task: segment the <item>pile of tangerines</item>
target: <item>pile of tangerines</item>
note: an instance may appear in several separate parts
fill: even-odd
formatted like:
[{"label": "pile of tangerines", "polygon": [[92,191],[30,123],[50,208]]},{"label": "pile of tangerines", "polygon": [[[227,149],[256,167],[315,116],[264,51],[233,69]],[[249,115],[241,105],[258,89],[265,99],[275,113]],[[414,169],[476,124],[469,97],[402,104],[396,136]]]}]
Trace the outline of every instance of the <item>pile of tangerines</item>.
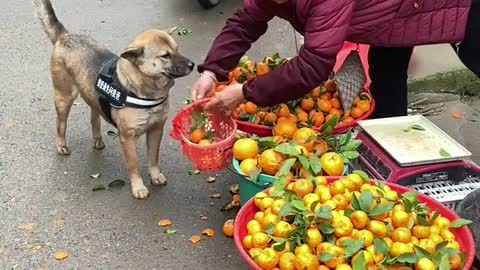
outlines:
[{"label": "pile of tangerines", "polygon": [[275,136],[255,139],[253,138],[243,138],[236,141],[233,147],[233,152],[234,156],[240,163],[240,168],[243,173],[248,176],[257,173],[262,173],[273,176],[278,176],[282,166],[288,166],[286,164],[289,159],[294,159],[287,170],[289,171],[288,178],[299,177],[306,178],[318,175],[339,176],[343,174],[345,166],[344,160],[340,154],[333,151],[327,143],[321,138],[317,137],[318,135],[316,131],[308,127],[297,128],[296,124],[288,120],[281,120],[275,129]]},{"label": "pile of tangerines", "polygon": [[[341,101],[338,95],[337,86],[334,80],[328,80],[322,85],[317,87],[301,99],[271,107],[260,107],[252,102],[247,102],[239,106],[233,113],[233,117],[237,120],[248,122],[254,124],[269,126],[275,126],[280,119],[289,119],[295,122],[301,127],[320,127],[336,114],[340,119],[339,123],[349,123],[361,117],[371,110],[372,96],[367,92],[363,92],[355,98],[351,108],[343,108]],[[247,57],[242,58],[239,64],[233,71],[229,73],[229,82],[219,83],[216,87],[216,92],[220,92],[229,84],[241,83],[253,80],[266,74],[287,62],[288,61],[277,54],[273,56],[265,58],[263,61],[256,63]]]},{"label": "pile of tangerines", "polygon": [[254,261],[261,269],[304,270],[334,269],[339,270],[364,269],[409,269],[424,270],[447,269],[461,269],[465,258],[455,237],[450,228],[464,226],[460,220],[452,222],[437,212],[433,212],[425,205],[418,202],[416,193],[412,192],[401,195],[387,186],[380,183],[372,184],[361,174],[351,174],[329,184],[326,178],[321,176],[315,177],[313,181],[306,179],[294,180],[287,184],[285,190],[279,192],[272,187],[265,192],[258,193],[254,198],[254,203],[258,210],[251,221],[246,224],[247,234],[242,240],[243,246]]}]

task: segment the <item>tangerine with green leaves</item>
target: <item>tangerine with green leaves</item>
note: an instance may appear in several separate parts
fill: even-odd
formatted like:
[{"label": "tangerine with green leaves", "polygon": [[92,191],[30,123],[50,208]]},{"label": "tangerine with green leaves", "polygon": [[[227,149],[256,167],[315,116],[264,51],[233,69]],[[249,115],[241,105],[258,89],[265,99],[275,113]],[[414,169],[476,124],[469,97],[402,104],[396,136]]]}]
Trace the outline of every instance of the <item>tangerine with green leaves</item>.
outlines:
[{"label": "tangerine with green leaves", "polygon": [[306,179],[300,179],[296,181],[295,180],[293,189],[296,194],[301,198],[302,198],[306,195],[313,192],[314,185],[313,184],[310,180]]},{"label": "tangerine with green leaves", "polygon": [[233,149],[233,153],[236,159],[242,161],[249,158],[252,159],[256,158],[259,150],[257,142],[255,140],[248,138],[244,138],[237,140],[234,144]]}]

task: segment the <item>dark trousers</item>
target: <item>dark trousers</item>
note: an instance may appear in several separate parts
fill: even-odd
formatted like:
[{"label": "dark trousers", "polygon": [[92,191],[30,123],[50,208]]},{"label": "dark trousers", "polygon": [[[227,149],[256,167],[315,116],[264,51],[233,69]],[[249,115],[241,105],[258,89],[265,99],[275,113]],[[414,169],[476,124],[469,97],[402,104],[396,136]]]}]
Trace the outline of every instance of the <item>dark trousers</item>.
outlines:
[{"label": "dark trousers", "polygon": [[[407,115],[408,102],[407,75],[408,67],[413,49],[413,47],[385,47],[371,46],[369,52],[368,60],[370,69],[369,74],[372,81],[371,86],[372,95],[376,101],[376,108],[371,118],[380,118]],[[465,37],[462,43],[458,46],[452,44],[452,47],[457,53],[463,64],[480,78],[480,0],[473,0],[468,20]]]}]

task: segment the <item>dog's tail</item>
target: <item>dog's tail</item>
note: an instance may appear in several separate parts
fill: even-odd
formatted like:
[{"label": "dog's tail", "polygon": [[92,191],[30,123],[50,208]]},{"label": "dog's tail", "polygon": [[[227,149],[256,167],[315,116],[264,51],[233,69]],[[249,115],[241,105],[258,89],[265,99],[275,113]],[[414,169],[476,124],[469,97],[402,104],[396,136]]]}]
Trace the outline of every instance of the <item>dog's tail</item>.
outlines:
[{"label": "dog's tail", "polygon": [[40,21],[44,29],[52,43],[55,44],[59,37],[68,32],[63,25],[58,19],[53,8],[50,0],[33,0],[34,7],[36,16]]}]

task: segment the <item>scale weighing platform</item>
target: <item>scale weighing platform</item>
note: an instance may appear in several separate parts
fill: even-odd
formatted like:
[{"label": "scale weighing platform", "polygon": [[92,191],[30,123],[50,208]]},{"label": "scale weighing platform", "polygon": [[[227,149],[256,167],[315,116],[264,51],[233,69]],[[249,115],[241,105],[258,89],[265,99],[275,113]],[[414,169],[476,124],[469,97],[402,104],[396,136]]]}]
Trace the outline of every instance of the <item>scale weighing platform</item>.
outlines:
[{"label": "scale weighing platform", "polygon": [[358,169],[367,172],[370,177],[407,186],[436,199],[454,210],[458,202],[471,192],[480,188],[480,167],[470,160],[471,153],[425,117],[420,115],[397,117],[359,121],[360,128],[356,133],[355,137],[363,142],[359,149],[360,157],[350,165],[354,170]]}]

